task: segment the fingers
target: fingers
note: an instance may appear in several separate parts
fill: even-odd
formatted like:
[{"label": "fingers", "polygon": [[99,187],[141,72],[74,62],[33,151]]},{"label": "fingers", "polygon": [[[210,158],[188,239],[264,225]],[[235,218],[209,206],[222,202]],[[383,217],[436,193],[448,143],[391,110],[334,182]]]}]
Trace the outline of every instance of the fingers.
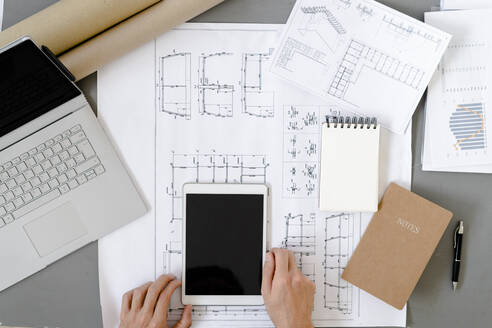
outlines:
[{"label": "fingers", "polygon": [[167,286],[160,294],[156,305],[154,315],[155,319],[159,322],[166,322],[167,318],[167,314],[171,298],[172,295],[179,286],[181,286],[181,281],[177,280],[172,280]]},{"label": "fingers", "polygon": [[152,283],[153,282],[149,282],[133,290],[132,300],[131,305],[131,309],[134,310],[139,310],[143,305],[147,292],[148,289]]},{"label": "fingers", "polygon": [[275,260],[275,274],[274,272],[275,277],[278,276],[285,276],[288,274],[289,262],[288,256],[288,251],[284,249],[274,248],[272,250]]},{"label": "fingers", "polygon": [[175,277],[171,275],[161,275],[148,289],[143,307],[145,311],[148,311],[153,314],[155,309],[157,300],[159,296],[164,289],[168,284],[171,281],[175,279]]},{"label": "fingers", "polygon": [[192,306],[190,305],[186,305],[183,312],[181,317],[174,327],[175,328],[187,328],[191,327],[192,321]]},{"label": "fingers", "polygon": [[121,312],[120,311],[121,316],[123,316],[127,314],[130,311],[133,293],[133,290],[130,290],[123,295],[122,299]]},{"label": "fingers", "polygon": [[294,254],[292,251],[288,251],[288,269],[290,273],[299,271],[296,263],[296,259]]},{"label": "fingers", "polygon": [[265,257],[265,262],[263,270],[263,274],[261,292],[263,296],[268,295],[270,294],[272,286],[272,282],[275,271],[275,261],[273,253],[269,252],[268,252]]},{"label": "fingers", "polygon": [[314,296],[314,293],[316,289],[316,284],[312,281],[309,280],[309,285]]}]

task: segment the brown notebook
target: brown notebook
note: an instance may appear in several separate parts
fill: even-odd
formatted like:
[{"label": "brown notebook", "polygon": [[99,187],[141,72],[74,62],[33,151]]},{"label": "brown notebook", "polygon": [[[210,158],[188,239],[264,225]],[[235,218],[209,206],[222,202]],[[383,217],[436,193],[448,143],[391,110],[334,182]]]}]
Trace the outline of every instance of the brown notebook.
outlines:
[{"label": "brown notebook", "polygon": [[453,214],[449,211],[397,185],[392,183],[386,191],[379,205],[379,209],[373,217],[342,275],[343,279],[377,297],[398,309],[403,309],[451,219]]}]

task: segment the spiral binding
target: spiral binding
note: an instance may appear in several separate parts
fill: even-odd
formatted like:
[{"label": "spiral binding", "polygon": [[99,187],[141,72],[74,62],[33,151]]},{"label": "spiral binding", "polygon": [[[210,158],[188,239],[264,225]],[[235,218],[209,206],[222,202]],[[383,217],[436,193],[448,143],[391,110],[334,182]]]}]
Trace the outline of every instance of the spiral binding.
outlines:
[{"label": "spiral binding", "polygon": [[326,122],[328,127],[333,127],[337,128],[340,124],[340,128],[349,128],[353,127],[354,129],[359,128],[365,128],[369,129],[371,128],[376,129],[378,124],[376,117],[369,118],[371,117],[341,116],[334,116],[326,115]]}]

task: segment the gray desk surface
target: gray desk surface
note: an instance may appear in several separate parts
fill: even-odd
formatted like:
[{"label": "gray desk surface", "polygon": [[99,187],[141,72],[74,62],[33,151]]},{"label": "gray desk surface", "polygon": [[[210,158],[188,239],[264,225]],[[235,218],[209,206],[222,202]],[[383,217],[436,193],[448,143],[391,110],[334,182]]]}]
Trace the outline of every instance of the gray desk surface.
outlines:
[{"label": "gray desk surface", "polygon": [[[447,230],[409,301],[407,325],[413,328],[490,327],[492,320],[490,308],[492,301],[492,262],[488,257],[492,250],[492,243],[489,236],[492,231],[492,175],[435,173],[421,171],[420,156],[423,134],[423,100],[413,118],[413,191],[455,212],[455,217]],[[98,284],[97,243],[93,243],[57,262],[35,275],[0,293],[0,322],[13,325],[49,326],[82,328],[102,326]],[[228,0],[227,2],[197,18],[196,21],[207,22],[285,23],[295,0]],[[455,294],[451,291],[450,281],[452,249],[452,231],[458,218],[465,220],[467,231],[464,247],[463,287]],[[4,27],[7,27],[57,1],[55,0],[5,0]],[[383,3],[419,19],[423,19],[423,12],[438,4],[439,0],[384,0]],[[96,75],[94,74],[79,83],[96,109],[97,86]]]}]

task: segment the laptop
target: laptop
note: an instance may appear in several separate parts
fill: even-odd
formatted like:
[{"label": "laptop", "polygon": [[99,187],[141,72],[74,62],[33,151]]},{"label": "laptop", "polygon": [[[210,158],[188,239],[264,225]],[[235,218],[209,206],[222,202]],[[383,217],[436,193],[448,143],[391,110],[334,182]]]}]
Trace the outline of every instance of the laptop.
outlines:
[{"label": "laptop", "polygon": [[0,262],[0,290],[5,289],[66,255],[87,244],[142,216],[146,211],[145,205],[83,94],[55,62],[50,59],[30,38],[25,37],[0,49]]}]

